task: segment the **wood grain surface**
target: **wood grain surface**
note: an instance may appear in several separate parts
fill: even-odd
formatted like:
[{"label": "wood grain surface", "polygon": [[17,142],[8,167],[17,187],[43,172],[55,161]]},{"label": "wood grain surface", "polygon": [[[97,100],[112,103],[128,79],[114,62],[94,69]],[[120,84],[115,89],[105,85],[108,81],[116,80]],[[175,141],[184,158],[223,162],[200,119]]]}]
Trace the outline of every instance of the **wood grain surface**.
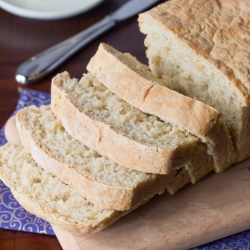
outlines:
[{"label": "wood grain surface", "polygon": [[132,249],[169,250],[176,250],[192,248],[249,229],[250,225],[250,194],[249,190],[250,178],[250,159],[231,167],[224,172],[219,174],[211,173],[200,181],[194,185],[190,184],[172,196],[168,194],[154,197],[151,201],[129,214],[119,220],[108,228],[96,234],[88,234],[80,236],[76,236],[53,227],[64,250],[72,250],[70,249],[83,250],[87,249],[96,250]]},{"label": "wood grain surface", "polygon": [[[15,70],[23,61],[48,48],[74,35],[100,20],[106,15],[116,9],[128,0],[105,0],[100,5],[86,13],[68,19],[49,21],[43,21],[24,18],[13,15],[1,9],[0,10],[0,109],[0,129],[5,123],[15,109],[17,103],[21,92],[25,88],[37,90],[49,93],[50,89],[51,79],[55,74],[60,73],[66,70],[70,73],[72,77],[80,78],[82,74],[86,72],[86,65],[97,49],[100,42],[104,42],[113,46],[117,49],[123,52],[129,52],[135,56],[143,63],[148,63],[145,56],[144,37],[139,31],[137,23],[137,17],[132,18],[123,23],[121,23],[107,33],[97,39],[79,52],[61,66],[53,73],[40,82],[30,85],[21,85],[16,82],[14,78]],[[2,230],[0,233],[0,250],[27,250],[32,249],[47,250],[54,249],[52,250],[62,249],[56,237],[43,235],[37,235],[15,231]]]}]

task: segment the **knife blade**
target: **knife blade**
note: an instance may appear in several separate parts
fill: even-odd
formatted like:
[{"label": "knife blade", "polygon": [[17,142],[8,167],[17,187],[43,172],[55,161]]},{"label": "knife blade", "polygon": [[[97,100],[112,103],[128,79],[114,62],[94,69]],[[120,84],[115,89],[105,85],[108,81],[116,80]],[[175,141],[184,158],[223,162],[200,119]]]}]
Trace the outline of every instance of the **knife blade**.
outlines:
[{"label": "knife blade", "polygon": [[130,0],[115,11],[107,16],[103,19],[97,23],[91,26],[87,29],[60,43],[38,54],[23,62],[17,69],[15,73],[15,78],[18,83],[24,84],[28,84],[36,82],[40,80],[45,77],[78,51],[88,44],[93,40],[105,32],[111,29],[118,23],[128,19],[137,14],[145,10],[155,4],[161,0]]}]

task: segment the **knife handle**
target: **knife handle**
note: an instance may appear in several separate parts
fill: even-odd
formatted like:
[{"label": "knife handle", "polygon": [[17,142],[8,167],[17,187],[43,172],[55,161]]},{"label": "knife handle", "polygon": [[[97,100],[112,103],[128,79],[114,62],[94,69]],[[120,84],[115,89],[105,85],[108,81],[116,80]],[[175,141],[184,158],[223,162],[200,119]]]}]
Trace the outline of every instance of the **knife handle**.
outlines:
[{"label": "knife handle", "polygon": [[22,84],[29,84],[37,81],[43,78],[60,65],[66,60],[74,54],[93,40],[108,30],[115,26],[116,22],[110,16],[106,16],[106,17],[97,23],[91,26],[87,29],[60,43],[46,50],[23,62],[17,69],[15,73],[15,77],[16,81]]}]

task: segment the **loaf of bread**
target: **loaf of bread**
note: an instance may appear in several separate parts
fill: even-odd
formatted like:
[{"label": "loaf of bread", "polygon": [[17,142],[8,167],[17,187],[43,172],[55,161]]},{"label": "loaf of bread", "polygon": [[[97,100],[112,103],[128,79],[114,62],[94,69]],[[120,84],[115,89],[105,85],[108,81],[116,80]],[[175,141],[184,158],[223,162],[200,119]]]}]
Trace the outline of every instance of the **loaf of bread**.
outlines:
[{"label": "loaf of bread", "polygon": [[71,188],[67,185],[63,184],[58,178],[48,173],[36,164],[29,154],[25,153],[20,142],[16,142],[12,143],[9,143],[2,147],[0,147],[0,179],[10,188],[12,193],[18,202],[28,211],[67,231],[78,234],[100,231],[119,219],[119,218],[132,210],[122,211],[124,212],[113,210],[105,210],[94,205],[78,194]]},{"label": "loaf of bread", "polygon": [[178,170],[173,170],[169,175],[163,175],[149,174],[123,167],[107,159],[107,157],[102,156],[94,150],[89,148],[79,141],[70,136],[65,130],[59,120],[55,118],[49,106],[43,106],[39,108],[34,106],[30,106],[19,111],[16,116],[17,128],[23,145],[26,152],[31,154],[36,163],[47,171],[56,176],[64,182],[72,187],[90,202],[104,209],[127,210],[139,204],[144,200],[155,195],[164,193],[166,189],[170,189],[167,185],[179,187],[183,182],[180,184],[173,180]]},{"label": "loaf of bread", "polygon": [[208,153],[212,155],[214,162],[216,172],[220,172],[224,170],[232,164],[235,156],[233,144],[227,128],[224,123],[220,118],[219,112],[213,108],[197,100],[185,96],[168,88],[171,85],[166,77],[163,79],[157,79],[149,70],[147,66],[142,64],[134,57],[127,53],[121,53],[110,46],[102,43],[99,47],[96,53],[91,59],[87,67],[88,71],[95,75],[98,80],[121,98],[144,112],[158,116],[159,118],[176,126],[183,131],[187,131],[199,138],[205,143],[208,149]]},{"label": "loaf of bread", "polygon": [[199,100],[215,108],[222,114],[222,118],[226,124],[232,137],[233,142],[237,152],[234,162],[237,162],[250,156],[250,110],[249,106],[250,102],[250,79],[249,75],[250,65],[250,55],[249,51],[250,39],[249,27],[250,29],[249,16],[250,12],[249,1],[245,0],[240,1],[238,0],[233,1],[223,0],[219,1],[205,0],[172,0],[162,4],[146,12],[139,15],[139,24],[141,32],[146,34],[145,44],[147,48],[147,56],[149,60],[149,66],[153,73],[158,77],[162,77],[166,75],[171,79],[174,89],[183,94]]},{"label": "loaf of bread", "polygon": [[81,141],[89,147],[96,150],[102,155],[106,156],[110,159],[122,166],[149,173],[168,174],[171,170],[180,168],[190,161],[200,140],[190,134],[181,131],[176,127],[170,125],[162,121],[155,116],[146,114],[124,101],[113,93],[100,82],[90,73],[84,75],[81,80],[71,79],[68,73],[65,72],[53,78],[51,90],[52,97],[51,104],[51,109],[59,120],[61,120],[63,125],[69,134]]}]

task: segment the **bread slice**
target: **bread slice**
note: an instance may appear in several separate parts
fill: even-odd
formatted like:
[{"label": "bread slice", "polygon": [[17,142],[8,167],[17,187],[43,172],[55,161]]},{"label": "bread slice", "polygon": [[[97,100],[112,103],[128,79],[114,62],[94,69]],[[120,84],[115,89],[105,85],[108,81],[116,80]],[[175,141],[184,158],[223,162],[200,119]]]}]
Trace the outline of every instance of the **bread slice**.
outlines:
[{"label": "bread slice", "polygon": [[126,53],[122,53],[107,44],[101,43],[96,53],[91,59],[87,67],[88,71],[95,75],[98,80],[121,98],[144,112],[158,116],[161,119],[177,127],[183,131],[187,131],[201,139],[206,145],[208,149],[208,153],[213,157],[216,172],[220,172],[230,166],[233,162],[235,157],[233,144],[227,128],[224,123],[220,118],[220,113],[213,108],[197,100],[185,96],[169,88],[170,84],[168,78],[158,79],[150,72],[147,66],[142,64],[134,57],[130,54]]},{"label": "bread slice", "polygon": [[[19,111],[16,116],[16,122],[18,131],[23,145],[26,152],[31,153],[32,157],[38,165],[59,178],[65,183],[73,187],[76,191],[90,202],[104,209],[127,210],[139,204],[144,200],[155,195],[164,193],[170,182],[172,183],[177,171],[173,170],[169,175],[163,175],[149,174],[123,167],[111,161],[106,157],[100,155],[94,150],[89,148],[79,141],[75,139],[66,132],[61,123],[53,114],[49,106],[42,106],[38,108],[34,106],[30,106]],[[174,183],[177,187],[187,184],[182,181],[179,185],[177,179]]]},{"label": "bread slice", "polygon": [[248,1],[233,1],[223,0],[219,1],[205,0],[194,1],[174,0],[162,4],[144,13],[140,14],[139,19],[139,24],[141,32],[146,34],[145,44],[147,47],[147,54],[150,68],[158,78],[166,74],[171,79],[174,89],[193,98],[196,98],[218,110],[222,114],[222,118],[226,124],[232,137],[237,152],[237,156],[235,162],[242,160],[250,156],[250,110],[249,106],[250,102],[249,53],[250,40],[249,25],[249,18],[250,10]]},{"label": "bread slice", "polygon": [[16,199],[26,210],[35,215],[42,218],[64,230],[77,234],[80,234],[99,231],[105,228],[117,220],[122,216],[131,211],[129,210],[123,212],[114,210],[105,210],[94,205],[78,194],[71,188],[67,185],[63,184],[58,178],[48,173],[36,164],[29,154],[25,153],[20,141],[19,142],[9,143],[2,147],[0,147],[0,178],[10,189]]},{"label": "bread slice", "polygon": [[90,73],[85,75],[79,82],[75,79],[71,79],[68,73],[65,72],[53,78],[51,91],[52,97],[51,107],[56,116],[61,120],[64,127],[72,136],[81,141],[89,147],[96,150],[122,166],[149,173],[168,174],[173,169],[177,169],[185,165],[191,158],[198,141],[194,136],[182,132],[177,128],[163,122],[154,116],[145,114],[124,101],[114,94],[102,84]]},{"label": "bread slice", "polygon": [[[52,80],[52,109],[62,122],[68,132],[74,137],[85,142],[88,140],[94,140],[90,138],[99,134],[93,132],[93,128],[98,129],[98,120],[93,119],[94,115],[91,116],[89,110],[88,112],[84,111],[86,102],[77,102],[75,101],[81,99],[87,88],[87,84],[95,85],[96,88],[101,85],[101,95],[106,91],[106,96],[110,95],[119,101],[115,104],[115,100],[110,101],[107,98],[108,108],[112,114],[112,105],[115,105],[115,109],[122,105],[125,107],[131,107],[109,91],[90,74],[86,76],[79,82],[75,79],[70,79],[69,73],[65,72],[58,75]],[[191,158],[177,173],[178,177],[176,176],[174,180],[167,187],[168,192],[172,194],[188,183],[195,183],[208,173],[213,170],[214,166],[211,156],[207,154],[206,147],[198,141],[193,151],[193,154]],[[114,148],[110,147],[106,142],[106,149],[108,153],[116,151],[116,145],[117,141],[114,135]],[[118,157],[123,155],[120,152],[126,151],[129,144],[122,144],[118,152]],[[122,116],[120,124],[122,126],[127,124],[127,123]],[[133,114],[137,114],[141,115],[141,112],[137,113],[136,109],[133,108]],[[100,94],[96,95],[91,92],[91,99],[95,95],[97,99]],[[86,129],[86,124],[89,124],[89,119],[92,119],[90,124]],[[177,133],[183,133],[177,130],[179,129],[174,128]],[[92,143],[92,147],[96,149],[96,145]],[[94,107],[88,106],[90,109],[95,110]],[[113,117],[117,117],[117,113],[114,113]],[[107,128],[109,128],[109,123],[106,124]],[[71,125],[71,120],[75,122]],[[70,120],[68,114],[71,114]],[[80,97],[75,94],[79,93]]]}]

